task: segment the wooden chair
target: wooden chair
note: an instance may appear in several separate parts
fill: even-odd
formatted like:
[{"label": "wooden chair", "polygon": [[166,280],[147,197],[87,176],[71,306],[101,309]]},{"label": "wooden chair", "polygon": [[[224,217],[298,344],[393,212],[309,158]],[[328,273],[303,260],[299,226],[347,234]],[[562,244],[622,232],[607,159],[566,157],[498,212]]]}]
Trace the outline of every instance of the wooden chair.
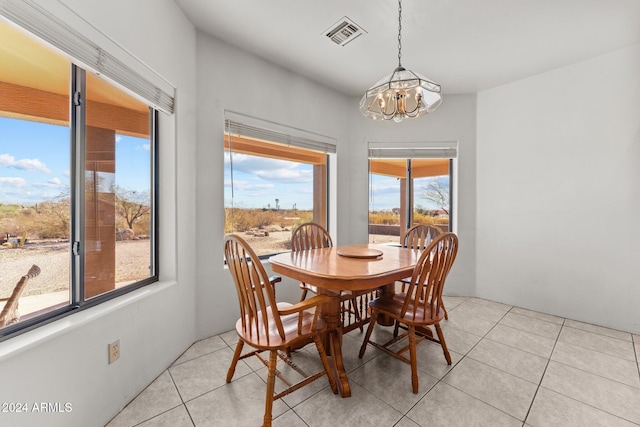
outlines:
[{"label": "wooden chair", "polygon": [[[363,357],[368,343],[402,361],[411,365],[411,376],[413,393],[418,393],[418,379],[416,353],[416,344],[426,338],[441,344],[447,364],[451,365],[451,358],[439,323],[444,316],[444,311],[440,303],[445,280],[452,266],[457,254],[458,246],[458,239],[454,233],[446,232],[436,237],[425,250],[415,267],[406,293],[385,294],[371,302],[372,317],[359,353],[359,358]],[[380,344],[370,341],[371,334],[379,315],[384,315],[406,326],[408,331],[399,336],[395,336],[385,344]],[[401,348],[390,349],[396,342],[408,337],[409,344]],[[434,325],[438,338],[433,337],[428,327]],[[409,358],[404,355],[408,349]]]},{"label": "wooden chair", "polygon": [[[309,222],[297,226],[293,231],[291,238],[291,248],[292,252],[313,249],[333,247],[333,241],[326,229],[317,223]],[[343,332],[347,332],[357,327],[363,332],[363,318],[367,317],[365,312],[368,301],[361,297],[365,293],[354,293],[347,291],[341,293],[341,299]],[[302,293],[300,301],[304,301],[309,291],[318,295],[318,290],[316,286],[305,283],[299,283]],[[353,315],[355,321],[351,322],[351,315]]]},{"label": "wooden chair", "polygon": [[20,317],[18,309],[19,300],[28,281],[33,278],[39,275],[41,271],[37,265],[32,265],[27,274],[22,276],[14,288],[10,297],[0,299],[0,302],[5,301],[4,307],[0,315],[0,327],[4,327],[18,322]]},{"label": "wooden chair", "polygon": [[438,226],[419,224],[421,225],[416,225],[410,228],[401,236],[400,240],[401,246],[414,249],[425,249],[434,238],[442,233],[442,230]]},{"label": "wooden chair", "polygon": [[[436,237],[442,233],[442,231],[439,227],[432,225],[425,225],[422,224],[414,226],[409,229],[401,236],[400,241],[401,245],[408,248],[424,250],[431,242]],[[401,280],[402,286],[402,292],[405,292],[406,284],[409,282],[410,278]],[[441,306],[444,311],[444,318],[448,321],[448,313],[444,305],[443,301],[441,301]]]},{"label": "wooden chair", "polygon": [[[288,303],[276,303],[273,285],[255,253],[240,236],[230,235],[225,238],[225,259],[236,286],[240,308],[240,318],[236,324],[236,331],[239,337],[232,362],[226,377],[227,384],[232,380],[238,360],[255,355],[268,369],[268,373],[265,409],[263,426],[271,426],[273,401],[278,399],[321,377],[326,374],[331,388],[335,394],[338,390],[320,336],[326,332],[326,324],[319,316],[321,304],[326,303],[330,297],[319,295],[293,305]],[[324,370],[312,375],[307,375],[281,352],[310,340],[315,342]],[[304,377],[301,381],[291,385],[276,368],[278,357]],[[289,387],[275,395],[275,381],[277,375]],[[241,356],[245,343],[256,350]],[[268,361],[261,356],[262,351],[269,351]]]}]

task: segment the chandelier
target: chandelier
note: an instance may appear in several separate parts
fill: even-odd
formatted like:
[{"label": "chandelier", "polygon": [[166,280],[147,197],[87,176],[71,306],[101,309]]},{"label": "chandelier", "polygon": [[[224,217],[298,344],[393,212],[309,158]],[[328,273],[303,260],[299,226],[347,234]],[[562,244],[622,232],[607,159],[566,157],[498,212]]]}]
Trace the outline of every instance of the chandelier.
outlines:
[{"label": "chandelier", "polygon": [[402,67],[401,60],[401,51],[402,9],[401,0],[398,0],[399,9],[398,27],[398,67],[389,75],[382,78],[366,91],[360,102],[360,110],[364,116],[377,120],[393,120],[400,123],[405,117],[413,118],[431,112],[439,106],[442,100],[440,85],[425,77]]}]

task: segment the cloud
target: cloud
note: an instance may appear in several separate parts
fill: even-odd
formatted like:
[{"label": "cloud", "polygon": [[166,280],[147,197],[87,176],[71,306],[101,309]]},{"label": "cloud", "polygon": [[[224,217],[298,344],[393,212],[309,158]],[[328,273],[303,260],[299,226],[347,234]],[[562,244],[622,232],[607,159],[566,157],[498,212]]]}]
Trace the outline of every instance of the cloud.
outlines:
[{"label": "cloud", "polygon": [[[263,180],[273,182],[300,183],[308,183],[313,181],[313,172],[311,167],[304,168],[300,163],[277,159],[233,153],[232,164],[234,171],[242,172],[256,176]],[[225,153],[225,165],[229,168],[231,161],[228,153]]]},{"label": "cloud", "polygon": [[115,141],[116,143],[122,141],[123,137],[120,135],[116,135]]},{"label": "cloud", "polygon": [[28,186],[26,180],[22,178],[16,177],[0,177],[0,185],[5,185],[11,187],[20,188],[24,188]]},{"label": "cloud", "polygon": [[150,151],[150,144],[148,143],[149,144],[144,144],[138,147],[138,149],[145,151]]},{"label": "cloud", "polygon": [[66,170],[63,172],[63,176],[70,177],[71,175],[70,170]]},{"label": "cloud", "polygon": [[[239,180],[234,179],[233,184],[235,190],[248,191],[265,191],[270,190],[274,188],[274,184],[254,184],[247,181]],[[231,187],[231,180],[225,180],[224,187]]]},{"label": "cloud", "polygon": [[51,170],[47,168],[45,164],[38,159],[25,159],[15,160],[15,157],[8,154],[0,154],[0,165],[16,169],[32,171],[32,170],[39,171],[45,173],[51,173]]}]

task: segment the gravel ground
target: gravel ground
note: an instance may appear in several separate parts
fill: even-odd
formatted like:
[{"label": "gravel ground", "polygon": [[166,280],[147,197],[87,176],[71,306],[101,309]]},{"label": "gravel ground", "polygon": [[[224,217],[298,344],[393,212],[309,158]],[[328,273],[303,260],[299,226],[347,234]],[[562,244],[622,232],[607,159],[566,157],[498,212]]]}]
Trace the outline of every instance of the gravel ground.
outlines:
[{"label": "gravel ground", "polygon": [[[68,289],[69,284],[70,254],[68,242],[29,242],[22,248],[5,248],[0,246],[0,298],[9,296],[21,276],[27,273],[32,264],[37,264],[41,269],[41,274],[28,283],[24,291],[23,296],[43,294]],[[147,277],[149,273],[150,244],[148,240],[116,241],[116,283],[125,282]]]}]

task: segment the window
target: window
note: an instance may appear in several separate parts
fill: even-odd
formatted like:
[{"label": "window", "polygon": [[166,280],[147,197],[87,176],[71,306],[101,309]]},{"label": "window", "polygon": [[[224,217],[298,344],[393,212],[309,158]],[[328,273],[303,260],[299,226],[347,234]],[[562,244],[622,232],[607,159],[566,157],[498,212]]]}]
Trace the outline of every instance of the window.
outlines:
[{"label": "window", "polygon": [[225,133],[225,168],[224,172],[225,222],[225,235],[234,233],[241,234],[261,257],[290,250],[290,238],[292,229],[299,224],[312,221],[328,227],[328,196],[329,156],[335,152],[335,146],[330,139],[317,135],[256,119],[247,124],[247,118],[235,116],[228,112],[227,116],[235,117],[236,121],[227,119]]},{"label": "window", "polygon": [[[60,53],[24,31],[0,19],[0,131],[0,262],[3,271],[0,277],[0,298],[7,298],[12,295],[21,277],[34,265],[40,266],[40,274],[30,279],[20,293],[18,311],[5,309],[5,301],[1,301],[0,341],[76,310],[91,306],[157,280],[156,204],[157,194],[156,132],[157,112],[152,102],[142,102],[143,95],[135,97],[114,84],[98,74],[76,65],[75,60]],[[8,5],[2,13],[14,14],[20,22],[21,6]],[[127,73],[120,63],[119,74]]]},{"label": "window", "polygon": [[452,206],[452,192],[453,160],[456,156],[457,143],[407,143],[400,145],[369,143],[369,179],[370,183],[369,212],[369,242],[374,243],[398,243],[402,233],[412,226],[419,224],[434,224],[445,230],[451,230]]}]

